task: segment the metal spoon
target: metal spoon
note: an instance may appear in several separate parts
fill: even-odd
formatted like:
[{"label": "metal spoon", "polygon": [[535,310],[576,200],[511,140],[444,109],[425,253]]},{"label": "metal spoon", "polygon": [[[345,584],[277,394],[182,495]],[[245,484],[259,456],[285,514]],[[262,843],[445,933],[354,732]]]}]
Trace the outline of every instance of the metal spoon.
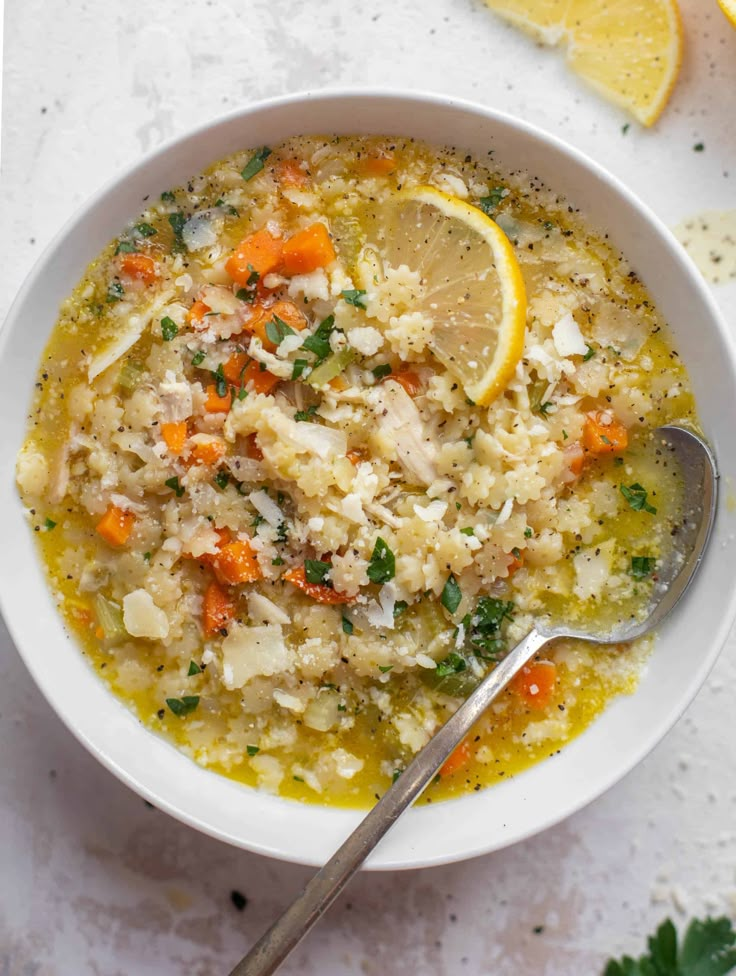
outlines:
[{"label": "metal spoon", "polygon": [[624,643],[641,636],[657,627],[683,596],[700,564],[711,532],[717,501],[717,470],[714,457],[705,443],[691,432],[674,426],[664,426],[655,431],[656,450],[663,458],[669,455],[680,468],[683,484],[682,522],[677,534],[678,546],[657,570],[657,580],[646,620],[627,622],[604,635],[538,623],[516,647],[492,670],[416,757],[321,870],[310,880],[300,895],[231,972],[229,976],[266,976],[274,972],[332,903],[380,840],[431,781],[438,770],[489,705],[530,659],[552,641],[561,638],[580,639],[603,645]]}]

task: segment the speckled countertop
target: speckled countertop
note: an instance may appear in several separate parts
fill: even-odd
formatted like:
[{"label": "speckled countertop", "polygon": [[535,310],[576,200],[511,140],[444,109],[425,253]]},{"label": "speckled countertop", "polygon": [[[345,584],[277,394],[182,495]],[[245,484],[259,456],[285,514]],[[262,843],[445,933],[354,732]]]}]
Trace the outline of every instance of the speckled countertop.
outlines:
[{"label": "speckled countertop", "polygon": [[[736,36],[712,0],[682,0],[688,46],[680,80],[668,111],[654,131],[644,132],[577,82],[554,53],[543,51],[496,20],[477,0],[375,0],[369,6],[330,0],[312,6],[296,0],[67,1],[6,0],[2,187],[0,193],[0,317],[46,241],[89,192],[158,142],[221,112],[265,96],[328,86],[391,86],[444,91],[504,108],[554,131],[607,165],[645,199],[670,226],[703,209],[736,207]],[[608,794],[560,826],[514,848],[462,864],[411,873],[362,875],[282,971],[293,976],[381,975],[596,976],[609,953],[642,949],[644,937],[665,914],[736,913],[736,639],[732,637],[714,672],[689,712],[650,757]],[[94,761],[60,724],[37,692],[0,624],[0,975],[5,976],[223,975],[309,876],[308,870],[229,849],[149,808]],[[732,328],[736,329],[735,283],[713,290]],[[248,899],[242,912],[230,900],[235,889]]]}]

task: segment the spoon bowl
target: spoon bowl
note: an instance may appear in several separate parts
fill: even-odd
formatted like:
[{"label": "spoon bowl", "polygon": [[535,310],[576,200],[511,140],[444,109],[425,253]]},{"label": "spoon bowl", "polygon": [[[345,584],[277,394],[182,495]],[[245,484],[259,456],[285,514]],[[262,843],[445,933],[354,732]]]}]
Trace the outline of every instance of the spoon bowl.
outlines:
[{"label": "spoon bowl", "polygon": [[516,647],[480,682],[473,692],[425,746],[319,872],[307,884],[300,895],[231,972],[229,976],[266,976],[274,972],[332,903],[379,842],[431,781],[439,769],[486,709],[524,666],[551,642],[563,638],[590,641],[600,645],[617,645],[643,636],[658,626],[684,596],[701,563],[710,537],[716,510],[718,475],[715,457],[703,439],[687,429],[668,424],[654,431],[654,449],[663,464],[676,465],[681,482],[681,520],[673,529],[674,544],[660,563],[647,614],[642,620],[627,620],[602,634],[539,621]]}]

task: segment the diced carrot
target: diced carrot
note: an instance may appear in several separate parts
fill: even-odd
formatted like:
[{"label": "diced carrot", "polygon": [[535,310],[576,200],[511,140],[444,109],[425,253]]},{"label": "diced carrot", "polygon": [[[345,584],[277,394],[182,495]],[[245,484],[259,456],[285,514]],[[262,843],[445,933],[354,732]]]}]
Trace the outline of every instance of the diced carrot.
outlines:
[{"label": "diced carrot", "polygon": [[213,636],[225,628],[235,615],[235,602],[227,592],[223,590],[217,582],[212,581],[205,591],[203,601],[203,623],[205,634],[209,636]]},{"label": "diced carrot", "polygon": [[189,461],[193,464],[213,466],[226,454],[226,445],[222,439],[213,436],[205,440],[195,440],[190,444]]},{"label": "diced carrot", "polygon": [[150,257],[146,255],[137,253],[126,253],[120,256],[120,266],[122,271],[126,274],[130,276],[141,280],[148,284],[152,283],[158,276],[158,268],[156,262]]},{"label": "diced carrot", "polygon": [[205,329],[206,325],[203,318],[212,310],[207,304],[197,299],[192,305],[187,314],[187,320],[192,327],[197,330]]},{"label": "diced carrot", "polygon": [[223,365],[223,374],[228,383],[234,386],[239,387],[241,383],[243,372],[249,361],[247,354],[243,352],[237,352],[232,354],[228,360]]},{"label": "diced carrot", "polygon": [[232,279],[242,285],[247,285],[254,270],[262,278],[266,275],[279,269],[282,262],[283,240],[274,236],[264,228],[244,238],[238,245],[234,252],[225,264],[225,269]]},{"label": "diced carrot", "polygon": [[327,228],[323,223],[317,222],[296,233],[285,242],[283,248],[282,272],[287,275],[305,274],[326,266],[332,263],[337,256]]},{"label": "diced carrot", "polygon": [[511,551],[511,560],[507,567],[508,575],[511,576],[517,571],[524,566],[524,554],[518,549]]},{"label": "diced carrot", "polygon": [[305,188],[309,183],[309,176],[302,168],[298,159],[286,159],[278,162],[275,167],[275,171],[276,179],[282,186],[296,188]]},{"label": "diced carrot", "polygon": [[331,388],[339,392],[345,391],[348,387],[348,383],[343,376],[337,375],[327,383]]},{"label": "diced carrot", "polygon": [[247,324],[248,329],[260,338],[264,348],[270,352],[275,351],[276,346],[268,336],[266,327],[269,322],[279,319],[295,331],[302,331],[307,324],[306,318],[300,310],[293,302],[281,300],[268,307],[262,307]]},{"label": "diced carrot", "polygon": [[565,448],[564,455],[570,473],[576,478],[580,476],[583,470],[585,462],[585,453],[580,443],[576,443]]},{"label": "diced carrot", "polygon": [[179,422],[169,422],[161,424],[161,434],[169,450],[173,453],[178,455],[182,453],[187,436],[187,424],[184,420]]},{"label": "diced carrot", "polygon": [[263,460],[263,454],[259,446],[256,433],[252,433],[246,437],[246,454],[248,458],[259,461]]},{"label": "diced carrot", "polygon": [[283,577],[303,592],[309,597],[319,603],[326,604],[348,604],[354,602],[354,598],[341,593],[324,584],[312,583],[307,580],[304,567],[297,567],[286,572]]},{"label": "diced carrot", "polygon": [[230,410],[232,403],[232,392],[229,387],[224,396],[220,396],[217,391],[217,385],[211,384],[206,387],[205,410],[210,413],[227,412]]},{"label": "diced carrot", "polygon": [[361,162],[361,167],[366,175],[375,176],[388,175],[396,169],[396,160],[392,154],[387,153],[365,157]]},{"label": "diced carrot", "polygon": [[214,530],[218,537],[217,547],[218,552],[212,553],[202,553],[195,557],[189,552],[182,552],[181,558],[186,559],[193,559],[200,563],[211,564],[218,558],[220,548],[230,542],[230,533],[227,528]]},{"label": "diced carrot", "polygon": [[555,691],[557,674],[555,663],[548,661],[538,661],[524,666],[512,681],[511,686],[514,692],[533,708],[543,709],[550,703]]},{"label": "diced carrot", "polygon": [[105,633],[104,629],[100,626],[95,627],[95,637],[100,640],[104,639]]},{"label": "diced carrot", "polygon": [[242,583],[251,582],[260,579],[262,575],[255,552],[247,541],[236,540],[223,546],[213,564],[213,568],[220,582],[232,585]]},{"label": "diced carrot", "polygon": [[111,546],[122,546],[127,542],[136,520],[134,514],[111,504],[97,525],[96,530]]},{"label": "diced carrot", "polygon": [[445,762],[440,768],[439,773],[440,777],[449,776],[456,772],[468,763],[472,756],[470,744],[465,738],[459,744],[453,751]]},{"label": "diced carrot", "polygon": [[390,374],[389,378],[399,383],[410,397],[415,397],[424,391],[419,375],[410,370],[402,370],[396,373]]},{"label": "diced carrot", "polygon": [[346,452],[346,457],[352,464],[356,466],[364,460],[364,454],[361,450],[357,449],[351,449]]},{"label": "diced carrot", "polygon": [[628,433],[626,427],[608,411],[597,411],[586,414],[583,432],[583,445],[586,450],[595,454],[609,454],[624,451],[628,445]]},{"label": "diced carrot", "polygon": [[280,378],[265,370],[259,362],[255,360],[251,360],[243,374],[242,382],[243,386],[248,387],[256,393],[268,394],[280,382]]}]

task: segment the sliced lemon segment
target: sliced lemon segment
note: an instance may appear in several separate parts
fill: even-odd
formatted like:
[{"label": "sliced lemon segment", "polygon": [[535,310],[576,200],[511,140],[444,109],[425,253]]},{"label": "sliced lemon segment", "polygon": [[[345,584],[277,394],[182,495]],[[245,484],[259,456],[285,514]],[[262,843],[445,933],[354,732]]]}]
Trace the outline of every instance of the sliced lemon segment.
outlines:
[{"label": "sliced lemon segment", "polygon": [[431,351],[461,383],[467,396],[476,403],[486,405],[505,388],[512,376],[523,351],[526,316],[526,297],[523,278],[510,241],[496,223],[477,208],[432,187],[424,186],[400,192],[389,207],[384,233],[383,251],[385,261],[395,269],[404,264],[420,276],[420,290],[410,310],[421,312],[433,325],[428,344]]},{"label": "sliced lemon segment", "polygon": [[720,7],[733,26],[736,27],[736,0],[718,0]]},{"label": "sliced lemon segment", "polygon": [[[676,0],[485,0],[491,9],[544,43],[556,44],[561,40],[567,40],[567,62],[574,70],[606,98],[628,110],[644,125],[652,125],[664,108],[676,81],[682,58],[682,27]],[[720,0],[727,4],[734,0]]]}]

